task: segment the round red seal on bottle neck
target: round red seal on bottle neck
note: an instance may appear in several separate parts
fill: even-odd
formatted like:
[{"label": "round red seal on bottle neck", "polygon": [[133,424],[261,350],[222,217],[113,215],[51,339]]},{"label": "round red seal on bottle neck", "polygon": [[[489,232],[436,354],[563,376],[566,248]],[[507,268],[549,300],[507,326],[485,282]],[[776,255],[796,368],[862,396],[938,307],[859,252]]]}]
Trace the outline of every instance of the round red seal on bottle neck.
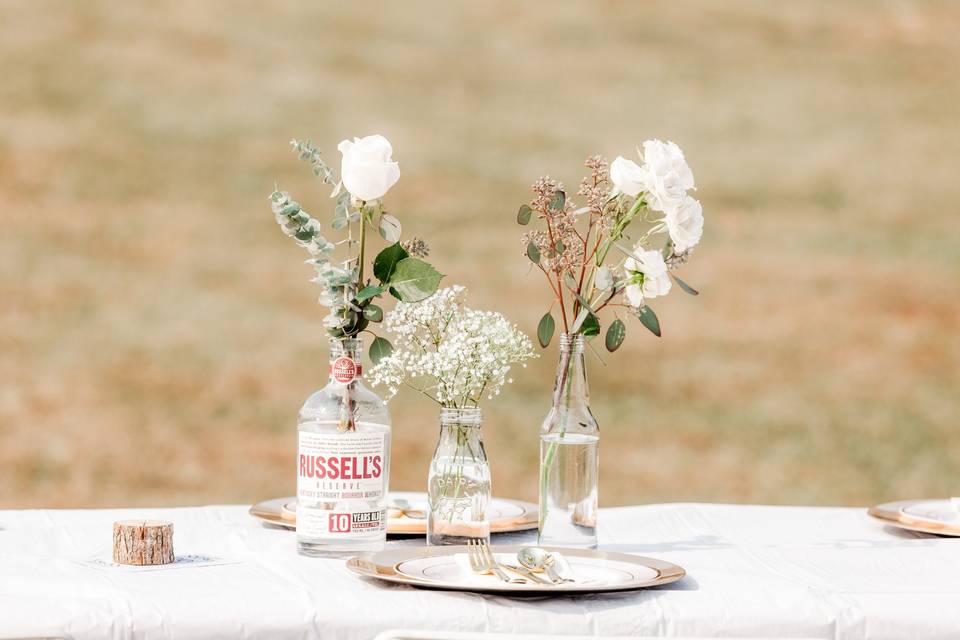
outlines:
[{"label": "round red seal on bottle neck", "polygon": [[354,381],[360,373],[361,369],[359,365],[352,359],[345,356],[340,356],[331,365],[331,375],[334,380],[342,384],[348,384]]}]

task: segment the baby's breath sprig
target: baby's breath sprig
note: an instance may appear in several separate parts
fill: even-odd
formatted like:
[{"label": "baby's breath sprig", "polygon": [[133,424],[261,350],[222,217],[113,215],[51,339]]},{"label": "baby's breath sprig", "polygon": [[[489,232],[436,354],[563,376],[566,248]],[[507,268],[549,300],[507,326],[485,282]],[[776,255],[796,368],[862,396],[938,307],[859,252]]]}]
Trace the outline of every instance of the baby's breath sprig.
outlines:
[{"label": "baby's breath sprig", "polygon": [[443,289],[420,303],[412,304],[401,303],[386,316],[385,327],[394,334],[394,349],[391,355],[380,360],[370,373],[373,384],[387,386],[389,399],[404,385],[413,388],[444,407],[453,408],[477,407],[482,399],[498,396],[503,386],[513,381],[508,376],[512,364],[520,363],[525,367],[526,360],[537,356],[529,338],[499,313],[468,308],[464,305],[465,288],[458,285]]}]

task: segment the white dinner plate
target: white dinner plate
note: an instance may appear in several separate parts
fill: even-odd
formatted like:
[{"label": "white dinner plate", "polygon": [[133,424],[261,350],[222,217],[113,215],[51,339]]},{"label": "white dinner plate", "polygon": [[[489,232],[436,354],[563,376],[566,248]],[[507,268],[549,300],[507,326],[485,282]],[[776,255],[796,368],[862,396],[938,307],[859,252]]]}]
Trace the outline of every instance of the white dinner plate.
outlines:
[{"label": "white dinner plate", "polygon": [[[428,508],[427,495],[422,492],[390,492],[388,502],[388,514],[387,533],[391,535],[426,535],[426,513]],[[491,533],[504,533],[535,529],[538,525],[538,506],[531,503],[493,497],[487,509]],[[282,497],[258,503],[250,507],[250,514],[264,522],[290,529],[296,529],[296,497]]]},{"label": "white dinner plate", "polygon": [[[430,546],[426,547],[391,549],[352,558],[346,563],[349,569],[363,576],[425,588],[476,592],[527,595],[590,593],[634,590],[675,582],[686,574],[681,567],[661,560],[627,554],[600,551],[545,547],[549,551],[561,554],[565,565],[564,574],[575,581],[549,586],[531,580],[524,584],[506,583],[491,575],[479,575],[470,570],[466,546]],[[494,545],[490,548],[498,561],[517,565],[516,553],[523,547]]]}]

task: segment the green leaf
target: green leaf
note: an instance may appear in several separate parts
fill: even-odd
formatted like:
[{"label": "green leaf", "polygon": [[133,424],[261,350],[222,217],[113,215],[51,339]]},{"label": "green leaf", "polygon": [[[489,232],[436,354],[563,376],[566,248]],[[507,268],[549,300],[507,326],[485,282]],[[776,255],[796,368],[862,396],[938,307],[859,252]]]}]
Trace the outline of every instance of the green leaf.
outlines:
[{"label": "green leaf", "polygon": [[558,190],[552,199],[549,205],[550,208],[555,211],[563,211],[565,207],[565,202],[566,196],[564,191]]},{"label": "green leaf", "polygon": [[391,292],[401,301],[411,303],[420,301],[435,293],[443,276],[430,264],[417,258],[407,257],[397,262],[389,281]]},{"label": "green leaf", "polygon": [[535,264],[539,264],[541,256],[540,252],[536,246],[532,242],[527,245],[526,253],[527,257]]},{"label": "green leaf", "polygon": [[532,210],[529,205],[523,204],[519,209],[517,216],[517,222],[522,225],[527,225],[530,221],[532,214]]},{"label": "green leaf", "polygon": [[699,295],[699,291],[693,288],[688,284],[675,275],[670,274],[683,291],[691,295],[695,296]]},{"label": "green leaf", "polygon": [[380,217],[379,232],[382,238],[388,242],[395,243],[399,240],[401,233],[401,224],[397,218],[384,212]]},{"label": "green leaf", "polygon": [[624,341],[626,328],[624,323],[618,317],[608,328],[605,339],[605,347],[610,352],[616,351]]},{"label": "green leaf", "polygon": [[311,241],[316,234],[316,232],[314,229],[309,227],[303,227],[299,230],[295,234],[296,239],[305,242]]},{"label": "green leaf", "polygon": [[364,315],[369,321],[376,322],[381,322],[383,319],[383,312],[382,308],[374,304],[369,304],[364,310]]},{"label": "green leaf", "polygon": [[348,219],[344,217],[339,217],[334,219],[331,223],[331,228],[337,230],[341,230],[347,227],[349,223]]},{"label": "green leaf", "polygon": [[376,365],[384,358],[390,356],[393,350],[392,344],[384,338],[378,336],[373,341],[369,349],[369,355],[372,362]]},{"label": "green leaf", "polygon": [[661,331],[659,322],[657,317],[653,310],[648,306],[644,306],[638,311],[638,316],[642,324],[656,336],[661,338]]},{"label": "green leaf", "polygon": [[565,248],[565,246],[561,240],[557,240],[555,244],[554,249],[557,254],[560,254],[564,252]]},{"label": "green leaf", "polygon": [[541,319],[538,325],[537,332],[537,337],[541,347],[545,348],[549,345],[555,330],[555,322],[550,313],[548,311]]},{"label": "green leaf", "polygon": [[388,283],[398,262],[410,256],[406,250],[398,243],[394,243],[381,250],[374,260],[373,268],[375,276],[383,283]]},{"label": "green leaf", "polygon": [[387,286],[381,285],[371,285],[366,286],[358,292],[355,298],[357,302],[363,302],[366,300],[371,299],[382,294],[387,290]]},{"label": "green leaf", "polygon": [[598,317],[592,313],[588,313],[585,318],[579,332],[588,337],[599,335],[601,327]]}]

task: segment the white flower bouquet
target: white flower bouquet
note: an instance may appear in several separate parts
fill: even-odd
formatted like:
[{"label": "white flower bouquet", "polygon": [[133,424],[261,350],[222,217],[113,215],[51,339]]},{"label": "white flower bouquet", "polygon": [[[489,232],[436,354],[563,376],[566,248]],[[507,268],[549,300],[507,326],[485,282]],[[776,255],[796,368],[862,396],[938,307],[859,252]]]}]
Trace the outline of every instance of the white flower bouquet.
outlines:
[{"label": "white flower bouquet", "polygon": [[[543,222],[543,228],[529,231],[523,237],[527,258],[545,274],[559,310],[564,333],[592,336],[601,333],[600,310],[621,308],[638,317],[644,326],[657,336],[661,335],[660,323],[647,301],[669,294],[674,281],[685,292],[696,296],[698,292],[677,277],[672,271],[686,263],[702,235],[704,221],[701,204],[688,193],[695,188],[694,176],[677,144],[651,139],[643,143],[642,165],[620,156],[609,165],[599,155],[588,158],[585,165],[591,172],[581,183],[577,195],[585,197],[585,206],[577,208],[566,194],[563,185],[546,175],[533,184],[534,199],[520,207],[516,220],[523,225],[529,224],[534,215]],[[627,328],[618,315],[608,326],[605,341],[607,350],[614,351],[622,344]],[[537,330],[539,343],[546,348],[554,333],[556,325],[551,309],[542,317]],[[632,236],[640,225],[645,225],[636,236]]]}]

